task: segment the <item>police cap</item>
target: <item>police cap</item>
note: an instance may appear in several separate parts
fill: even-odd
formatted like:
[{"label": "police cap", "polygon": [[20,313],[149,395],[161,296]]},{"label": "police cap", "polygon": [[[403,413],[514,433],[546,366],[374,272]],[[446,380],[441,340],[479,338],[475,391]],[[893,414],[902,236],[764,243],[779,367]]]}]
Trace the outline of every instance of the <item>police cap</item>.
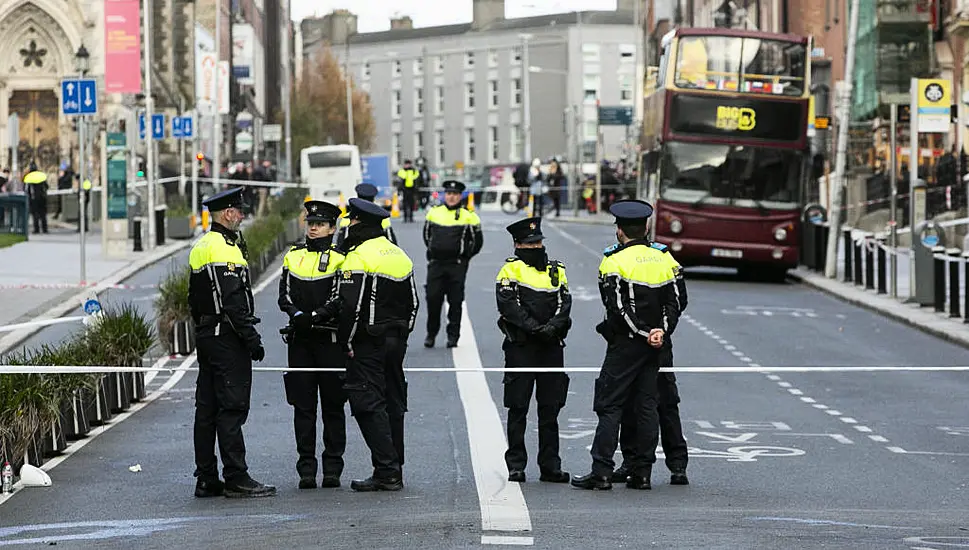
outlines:
[{"label": "police cap", "polygon": [[235,208],[242,209],[246,207],[243,197],[243,191],[242,187],[237,187],[226,189],[210,197],[203,201],[203,205],[207,207],[210,212],[215,212],[225,210],[229,208]]},{"label": "police cap", "polygon": [[383,219],[390,217],[390,213],[380,206],[372,202],[358,198],[351,198],[349,202],[348,219],[358,219],[362,223],[380,225]]},{"label": "police cap", "polygon": [[640,223],[645,224],[647,219],[653,214],[653,207],[645,201],[633,199],[625,199],[616,202],[609,207],[609,212],[616,217],[615,223],[618,225]]},{"label": "police cap", "polygon": [[356,186],[355,191],[358,197],[365,200],[373,201],[377,194],[378,190],[375,186],[371,184],[364,183]]},{"label": "police cap", "polygon": [[442,183],[445,192],[463,193],[466,188],[465,184],[459,181],[453,180],[447,180]]},{"label": "police cap", "polygon": [[512,235],[514,242],[526,244],[538,242],[542,241],[544,237],[541,228],[541,218],[535,217],[531,217],[519,221],[509,225],[505,229]]},{"label": "police cap", "polygon": [[340,208],[334,204],[323,201],[315,200],[309,200],[303,205],[306,210],[306,222],[324,222],[335,223],[338,218],[341,214]]}]

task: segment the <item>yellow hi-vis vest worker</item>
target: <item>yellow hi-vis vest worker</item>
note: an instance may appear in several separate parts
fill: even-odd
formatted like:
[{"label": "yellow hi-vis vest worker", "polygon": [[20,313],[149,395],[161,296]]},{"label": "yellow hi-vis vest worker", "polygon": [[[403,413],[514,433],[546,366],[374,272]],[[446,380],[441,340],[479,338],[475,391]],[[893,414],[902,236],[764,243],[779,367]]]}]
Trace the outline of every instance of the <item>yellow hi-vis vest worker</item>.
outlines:
[{"label": "yellow hi-vis vest worker", "polygon": [[650,243],[651,247],[665,253],[664,258],[673,271],[676,277],[676,288],[680,314],[684,312],[688,304],[688,296],[684,277],[682,267],[669,252],[669,246],[655,241]]},{"label": "yellow hi-vis vest worker", "polygon": [[651,329],[659,328],[669,335],[674,331],[680,314],[676,283],[676,274],[667,254],[649,245],[645,240],[637,239],[608,250],[599,267],[599,286],[601,298],[606,310],[606,319],[598,329],[610,342],[617,337],[630,335],[647,338]]},{"label": "yellow hi-vis vest worker", "polygon": [[510,342],[528,341],[544,325],[550,325],[554,328],[558,339],[563,341],[572,325],[570,317],[572,300],[568,287],[568,281],[564,264],[556,260],[549,260],[545,269],[540,270],[514,256],[508,258],[496,278],[496,293],[497,305],[500,316],[498,325]]},{"label": "yellow hi-vis vest worker", "polygon": [[213,223],[212,230],[201,237],[195,244],[190,253],[189,264],[192,271],[189,286],[189,301],[197,336],[218,336],[233,330],[248,347],[260,344],[261,340],[255,329],[254,307],[248,263],[240,247],[238,235],[217,223]]},{"label": "yellow hi-vis vest worker", "polygon": [[413,263],[406,253],[383,236],[379,236],[365,241],[349,250],[341,267],[338,293],[344,304],[344,309],[341,314],[338,341],[347,345],[352,352],[352,339],[359,333],[375,334],[387,329],[403,329],[408,333],[413,330],[419,305],[416,284],[413,272]]},{"label": "yellow hi-vis vest worker", "polygon": [[420,172],[415,169],[406,169],[402,168],[398,170],[397,175],[404,183],[404,188],[412,188],[415,186],[415,182],[420,176]]}]

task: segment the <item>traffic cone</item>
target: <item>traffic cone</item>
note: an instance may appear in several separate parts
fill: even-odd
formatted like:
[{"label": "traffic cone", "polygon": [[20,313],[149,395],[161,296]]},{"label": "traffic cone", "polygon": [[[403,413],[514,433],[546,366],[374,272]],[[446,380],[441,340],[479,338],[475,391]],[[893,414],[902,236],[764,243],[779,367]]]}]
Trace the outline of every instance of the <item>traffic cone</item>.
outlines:
[{"label": "traffic cone", "polygon": [[467,209],[472,212],[474,212],[475,208],[475,197],[474,192],[470,192],[467,201]]},{"label": "traffic cone", "polygon": [[400,212],[398,195],[395,191],[392,196],[391,209],[391,218],[400,218]]},{"label": "traffic cone", "polygon": [[304,203],[308,202],[312,199],[310,195],[306,195],[306,197],[304,199]]},{"label": "traffic cone", "polygon": [[341,216],[346,215],[346,203],[344,194],[341,192],[339,195],[339,202],[338,206],[340,207],[341,211]]},{"label": "traffic cone", "polygon": [[204,232],[209,230],[210,214],[208,208],[204,208],[202,212],[202,231]]},{"label": "traffic cone", "polygon": [[527,217],[532,217],[533,213],[532,215],[534,204],[534,196],[530,195],[529,198],[528,204],[526,209],[526,213]]}]

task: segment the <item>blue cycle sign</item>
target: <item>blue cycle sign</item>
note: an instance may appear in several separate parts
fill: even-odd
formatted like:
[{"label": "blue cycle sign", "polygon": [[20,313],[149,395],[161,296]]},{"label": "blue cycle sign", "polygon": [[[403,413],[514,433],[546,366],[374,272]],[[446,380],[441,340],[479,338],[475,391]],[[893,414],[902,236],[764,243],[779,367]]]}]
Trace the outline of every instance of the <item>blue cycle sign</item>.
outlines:
[{"label": "blue cycle sign", "polygon": [[89,299],[84,302],[83,307],[85,313],[89,315],[94,315],[101,312],[102,308],[100,302],[95,299]]}]

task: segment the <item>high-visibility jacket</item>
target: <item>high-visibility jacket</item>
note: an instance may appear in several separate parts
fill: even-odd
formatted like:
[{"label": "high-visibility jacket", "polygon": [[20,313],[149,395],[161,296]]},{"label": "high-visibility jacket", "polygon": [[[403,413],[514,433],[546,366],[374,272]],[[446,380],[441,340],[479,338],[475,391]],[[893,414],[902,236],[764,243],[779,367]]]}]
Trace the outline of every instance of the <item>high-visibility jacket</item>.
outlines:
[{"label": "high-visibility jacket", "polygon": [[408,188],[409,189],[415,187],[416,181],[420,176],[420,172],[414,168],[408,169],[400,168],[396,175],[403,183],[404,188]]},{"label": "high-visibility jacket", "polygon": [[388,329],[401,329],[409,332],[413,330],[419,305],[416,284],[413,271],[413,263],[406,253],[383,236],[379,235],[368,239],[354,246],[348,251],[340,268],[338,293],[344,305],[340,318],[338,341],[347,345],[351,351],[353,339],[359,334],[377,335]]},{"label": "high-visibility jacket", "polygon": [[685,280],[682,270],[682,267],[669,252],[669,248],[667,245],[653,241],[650,246],[665,253],[663,257],[673,270],[676,277],[676,286],[679,310],[682,315],[688,304],[688,298]]},{"label": "high-visibility jacket", "polygon": [[427,250],[427,260],[466,262],[479,253],[483,245],[483,236],[480,220],[477,214],[459,206],[452,209],[445,205],[439,205],[432,208],[427,212],[424,226],[423,237]]},{"label": "high-visibility jacket", "polygon": [[254,305],[251,287],[251,277],[241,235],[213,222],[212,229],[198,240],[191,250],[189,261],[191,272],[189,287],[189,302],[197,336],[221,335],[225,330],[232,330],[250,347],[259,343],[261,339],[255,329]]},{"label": "high-visibility jacket", "polygon": [[39,170],[34,170],[26,174],[23,178],[23,182],[25,185],[28,196],[31,200],[43,200],[47,198],[48,184],[48,178],[47,174]]},{"label": "high-visibility jacket", "polygon": [[680,313],[676,281],[676,271],[667,254],[651,246],[647,241],[640,239],[607,250],[599,268],[599,291],[606,313],[604,323],[597,329],[609,339],[616,336],[630,336],[647,338],[652,329],[663,329],[666,334],[672,334],[678,321]]},{"label": "high-visibility jacket", "polygon": [[496,293],[497,305],[500,316],[498,325],[508,340],[514,342],[525,341],[545,324],[552,325],[556,330],[560,339],[564,339],[571,327],[571,320],[570,316],[572,303],[564,263],[550,259],[544,269],[539,269],[514,256],[507,258],[496,278]]},{"label": "high-visibility jacket", "polygon": [[330,239],[320,239],[322,247],[312,241],[295,244],[284,257],[279,286],[278,305],[291,319],[298,311],[310,316],[315,324],[324,324],[329,321],[325,306],[336,294],[336,281],[338,272],[344,260],[344,256],[331,246]]}]

